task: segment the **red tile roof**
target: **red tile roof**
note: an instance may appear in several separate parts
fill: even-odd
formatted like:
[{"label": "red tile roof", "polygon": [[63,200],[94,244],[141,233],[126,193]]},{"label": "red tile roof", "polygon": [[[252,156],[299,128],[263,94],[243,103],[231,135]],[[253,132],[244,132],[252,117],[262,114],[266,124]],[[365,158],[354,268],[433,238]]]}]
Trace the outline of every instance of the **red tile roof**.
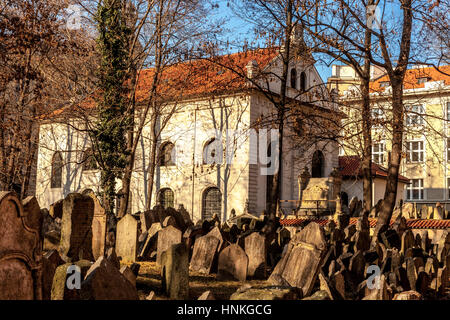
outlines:
[{"label": "red tile roof", "polygon": [[[417,89],[426,87],[424,83],[418,83],[418,78],[429,78],[429,81],[444,81],[444,85],[450,85],[450,65],[448,65],[439,67],[437,71],[435,67],[424,67],[412,69],[407,70],[405,75],[404,84],[404,89]],[[386,75],[370,83],[371,90],[375,92],[379,91],[383,92],[385,88],[380,86],[382,82],[389,82],[389,77]]]},{"label": "red tile roof", "polygon": [[[450,220],[444,220],[422,219],[406,219],[407,226],[412,229],[446,229],[450,228]],[[296,219],[284,219],[280,220],[281,225],[286,226],[298,226],[302,225],[306,221],[312,221],[317,223],[322,226],[324,226],[328,223],[329,219],[321,218],[313,219],[301,218]],[[376,227],[377,219],[373,218],[369,218],[369,223],[371,228]],[[358,219],[359,218],[350,218],[350,225],[356,224]],[[390,223],[392,225],[395,221],[393,218]]]},{"label": "red tile roof", "polygon": [[[164,100],[179,99],[185,99],[199,96],[220,94],[230,92],[247,89],[247,71],[246,67],[250,61],[254,60],[257,64],[257,71],[262,71],[279,53],[278,48],[265,48],[226,55],[217,57],[210,59],[198,59],[179,63],[168,66],[162,72],[160,84],[157,88],[157,92],[160,99]],[[136,100],[138,103],[146,100],[148,96],[153,83],[154,68],[142,70],[138,75],[138,79],[136,91]],[[88,97],[79,107],[83,109],[91,109],[95,107],[96,103],[94,97]],[[60,114],[68,108],[62,108],[53,112],[50,116],[55,116]]]},{"label": "red tile roof", "polygon": [[[340,172],[344,179],[346,178],[349,179],[358,177],[358,178],[362,177],[361,163],[361,159],[357,156],[339,156],[339,168]],[[387,178],[388,173],[387,169],[373,162],[372,163],[371,173],[372,171],[372,177],[377,177],[385,179]],[[405,183],[409,183],[409,179],[399,174],[398,180]]]}]

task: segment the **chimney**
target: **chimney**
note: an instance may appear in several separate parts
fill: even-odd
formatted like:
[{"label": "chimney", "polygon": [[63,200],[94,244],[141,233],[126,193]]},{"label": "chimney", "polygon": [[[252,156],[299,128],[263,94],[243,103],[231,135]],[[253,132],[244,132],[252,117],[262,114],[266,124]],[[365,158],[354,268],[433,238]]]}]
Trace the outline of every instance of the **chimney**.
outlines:
[{"label": "chimney", "polygon": [[246,67],[247,71],[247,77],[250,79],[254,78],[256,76],[258,68],[258,64],[257,64],[256,60],[253,60],[249,61]]}]

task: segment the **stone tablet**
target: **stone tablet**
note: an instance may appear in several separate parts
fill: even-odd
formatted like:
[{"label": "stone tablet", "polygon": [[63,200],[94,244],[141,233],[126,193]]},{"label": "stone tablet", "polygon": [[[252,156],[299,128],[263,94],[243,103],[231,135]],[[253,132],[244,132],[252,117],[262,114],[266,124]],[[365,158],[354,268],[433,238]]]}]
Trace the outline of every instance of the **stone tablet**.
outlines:
[{"label": "stone tablet", "polygon": [[135,262],[136,260],[138,245],[138,221],[134,217],[127,213],[117,224],[117,231],[116,250],[117,256],[121,257],[123,262]]},{"label": "stone tablet", "polygon": [[40,233],[38,227],[28,225],[34,221],[38,221],[40,217],[27,217],[27,214],[33,214],[36,212],[25,212],[17,196],[14,192],[0,192],[0,300],[33,300],[42,298],[41,283],[41,266]]},{"label": "stone tablet", "polygon": [[158,232],[157,247],[157,257],[156,261],[158,265],[161,265],[161,259],[162,253],[172,246],[172,245],[181,243],[182,239],[182,232],[174,227],[173,226],[169,226],[165,228],[164,228]]},{"label": "stone tablet", "polygon": [[94,261],[92,250],[92,225],[94,210],[94,202],[91,197],[75,193],[71,193],[63,200],[63,212],[61,230],[61,238],[59,251],[62,256],[66,256],[74,261],[77,261],[83,259],[91,261]]},{"label": "stone tablet", "polygon": [[89,190],[89,191],[82,193],[92,198],[94,202],[94,214],[92,224],[92,251],[95,261],[104,254],[105,247],[106,231],[106,215],[105,210],[102,206],[100,202],[93,191]]},{"label": "stone tablet", "polygon": [[163,291],[172,299],[179,300],[185,300],[189,298],[189,264],[188,251],[182,242],[171,246],[162,253],[161,262],[161,274]]},{"label": "stone tablet", "polygon": [[194,245],[193,253],[190,264],[190,268],[195,271],[205,274],[210,274],[215,255],[219,246],[219,240],[215,237],[210,235],[206,235],[198,238],[195,242]]},{"label": "stone tablet", "polygon": [[261,235],[256,231],[245,238],[245,251],[247,255],[249,260],[248,269],[248,276],[252,277],[265,278],[266,276],[266,253],[265,236]]},{"label": "stone tablet", "polygon": [[320,268],[326,253],[326,241],[323,228],[315,222],[311,222],[294,236],[290,242],[286,253],[277,265],[269,278],[270,283],[283,286],[284,282],[294,287],[301,288],[304,296],[309,296],[312,290]]},{"label": "stone tablet", "polygon": [[219,254],[218,267],[218,272],[217,279],[235,279],[241,281],[245,281],[247,277],[248,264],[249,260],[245,252],[238,244],[232,244],[227,247]]},{"label": "stone tablet", "polygon": [[51,292],[53,280],[57,267],[65,263],[61,258],[57,250],[53,250],[45,254],[43,258],[42,273],[42,290],[43,300],[51,300]]},{"label": "stone tablet", "polygon": [[158,232],[163,229],[162,228],[161,223],[157,222],[152,224],[150,228],[148,229],[147,234],[145,241],[139,249],[139,258],[144,260],[148,259],[150,254],[157,249],[157,242]]}]

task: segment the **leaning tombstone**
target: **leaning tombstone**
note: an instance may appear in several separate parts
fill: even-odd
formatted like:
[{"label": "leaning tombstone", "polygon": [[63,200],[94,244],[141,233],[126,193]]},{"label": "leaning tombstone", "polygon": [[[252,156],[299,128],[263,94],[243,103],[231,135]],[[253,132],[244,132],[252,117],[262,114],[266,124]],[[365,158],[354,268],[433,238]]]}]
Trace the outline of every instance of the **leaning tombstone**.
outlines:
[{"label": "leaning tombstone", "polygon": [[274,270],[269,278],[269,282],[275,285],[288,285],[302,289],[303,296],[309,296],[312,290],[320,268],[323,262],[327,249],[327,245],[323,228],[315,222],[311,222],[292,238],[288,246],[287,252],[278,263]]},{"label": "leaning tombstone", "polygon": [[51,294],[52,284],[56,269],[61,265],[65,263],[61,258],[57,250],[48,251],[44,256],[42,260],[42,294],[43,300],[51,300]]},{"label": "leaning tombstone", "polygon": [[206,235],[198,238],[195,242],[192,256],[190,264],[191,269],[200,273],[206,274],[210,274],[213,263],[218,250],[219,244],[219,240],[215,237],[210,235]]},{"label": "leaning tombstone", "polygon": [[0,300],[38,300],[42,299],[41,269],[42,262],[40,258],[41,250],[40,225],[36,225],[37,221],[41,221],[41,213],[34,210],[25,211],[17,196],[14,192],[0,192]]},{"label": "leaning tombstone", "polygon": [[116,252],[118,257],[121,257],[122,261],[127,262],[135,262],[136,260],[138,245],[138,221],[130,214],[126,214],[117,224],[117,229]]},{"label": "leaning tombstone", "polygon": [[63,264],[57,267],[54,274],[51,291],[51,300],[79,300],[82,298],[80,296],[81,284],[89,269],[92,265],[92,262],[85,260],[81,260],[74,263],[69,263]]}]

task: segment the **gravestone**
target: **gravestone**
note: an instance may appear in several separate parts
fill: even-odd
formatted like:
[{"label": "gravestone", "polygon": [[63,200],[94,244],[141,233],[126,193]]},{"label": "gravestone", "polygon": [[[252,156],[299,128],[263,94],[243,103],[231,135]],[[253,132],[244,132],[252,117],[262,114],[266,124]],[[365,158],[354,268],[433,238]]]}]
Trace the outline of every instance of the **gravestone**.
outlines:
[{"label": "gravestone", "polygon": [[91,189],[82,193],[92,198],[94,202],[94,214],[92,222],[92,251],[95,261],[104,254],[105,247],[106,231],[106,215],[105,211],[96,195]]},{"label": "gravestone", "polygon": [[118,269],[103,256],[102,256],[93,264],[87,272],[85,279],[81,284],[80,297],[84,300],[139,300],[139,296],[135,287]]},{"label": "gravestone", "polygon": [[[77,289],[76,271],[80,271],[80,276],[79,281],[81,282],[84,278],[92,265],[92,262],[85,260],[81,260],[74,263],[66,263],[61,265],[56,268],[53,279],[51,291],[51,300],[81,300],[79,287]],[[70,284],[74,287],[69,287],[68,284]]]},{"label": "gravestone", "polygon": [[116,252],[117,256],[121,257],[122,261],[131,262],[135,262],[136,260],[138,245],[138,222],[131,214],[126,214],[117,224],[117,229]]},{"label": "gravestone", "polygon": [[149,256],[152,252],[157,250],[157,244],[158,232],[163,229],[162,228],[161,223],[157,222],[152,224],[150,228],[148,229],[147,234],[145,241],[139,250],[139,258],[145,260],[149,258]]},{"label": "gravestone", "polygon": [[17,196],[14,192],[0,192],[0,300],[38,300],[42,299],[41,267],[42,263],[41,256],[41,251],[40,226],[34,224],[40,220],[41,211],[32,210],[25,212]]},{"label": "gravestone", "polygon": [[190,264],[190,268],[195,271],[205,274],[209,274],[216,254],[218,250],[219,244],[219,240],[215,237],[211,235],[207,235],[200,237],[195,241],[194,246],[193,253]]},{"label": "gravestone", "polygon": [[265,236],[261,235],[257,232],[254,232],[245,238],[245,253],[247,254],[249,262],[248,263],[248,277],[266,278],[266,253]]},{"label": "gravestone", "polygon": [[181,243],[182,238],[182,234],[181,231],[172,226],[167,226],[169,227],[164,228],[158,232],[157,245],[157,256],[156,261],[158,265],[161,265],[161,260],[162,254],[165,250],[169,249],[172,245]]},{"label": "gravestone", "polygon": [[178,227],[177,224],[176,219],[172,216],[167,216],[164,220],[162,224],[163,228],[170,226],[172,226],[176,228]]},{"label": "gravestone", "polygon": [[327,245],[323,228],[315,222],[311,222],[292,238],[288,246],[287,252],[277,264],[269,279],[272,284],[278,285],[282,285],[286,283],[294,287],[301,288],[304,296],[310,295],[327,250]]},{"label": "gravestone", "polygon": [[248,264],[249,260],[247,255],[243,249],[239,245],[235,244],[232,244],[221,251],[219,255],[217,279],[235,279],[241,281],[245,281],[247,277]]},{"label": "gravestone", "polygon": [[161,259],[161,275],[163,291],[172,299],[179,300],[185,300],[189,298],[189,264],[188,251],[183,243],[172,244],[167,250],[163,251]]},{"label": "gravestone", "polygon": [[415,243],[415,240],[413,232],[410,230],[408,230],[404,232],[401,238],[401,248],[400,252],[404,254],[406,253],[407,249],[414,247]]},{"label": "gravestone", "polygon": [[140,213],[141,231],[141,233],[143,233],[149,229],[153,223],[158,222],[159,224],[159,218],[157,222],[156,219],[153,218],[153,213],[150,209],[149,211],[145,211]]},{"label": "gravestone", "polygon": [[94,202],[92,198],[85,195],[75,193],[71,193],[63,200],[63,210],[61,230],[61,238],[59,251],[62,256],[66,256],[74,261],[77,261],[83,259],[91,261],[95,261],[92,250],[92,224],[94,212]]},{"label": "gravestone", "polygon": [[53,280],[57,267],[65,263],[61,258],[57,250],[48,251],[44,256],[42,260],[42,294],[43,300],[51,300],[51,292]]}]

